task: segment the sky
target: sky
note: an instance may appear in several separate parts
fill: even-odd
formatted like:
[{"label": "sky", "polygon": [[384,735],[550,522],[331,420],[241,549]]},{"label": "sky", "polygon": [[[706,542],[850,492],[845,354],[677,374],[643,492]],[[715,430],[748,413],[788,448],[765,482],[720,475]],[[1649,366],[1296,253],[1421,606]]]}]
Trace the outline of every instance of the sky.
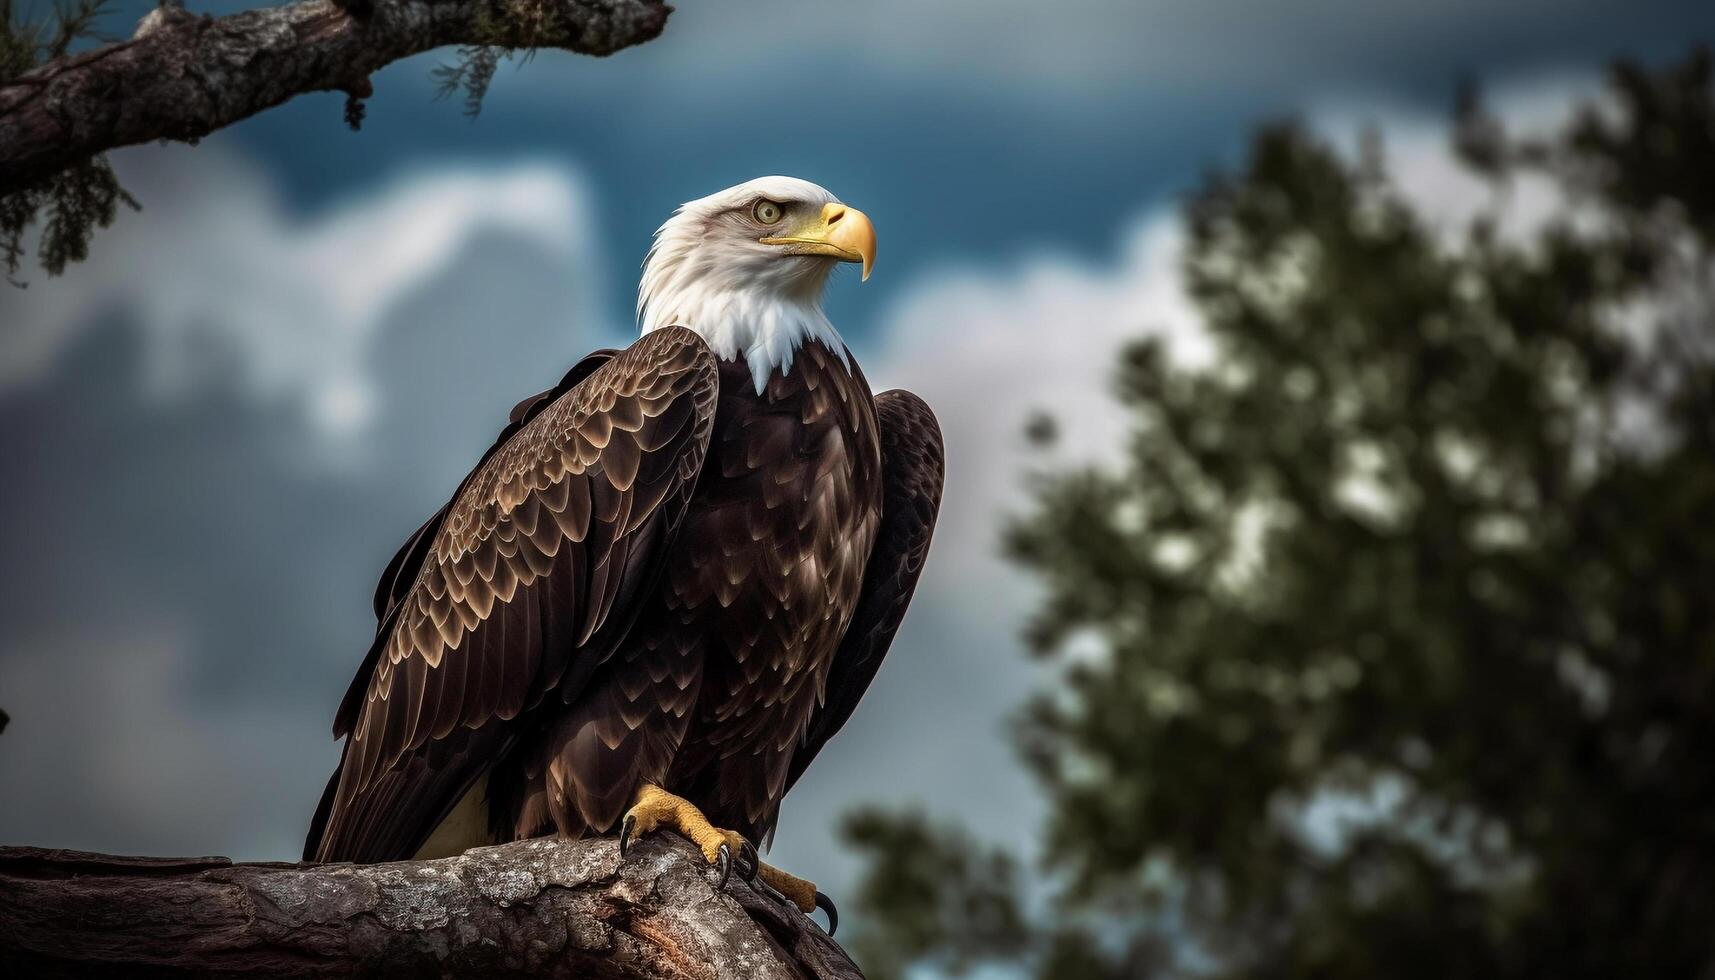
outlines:
[{"label": "sky", "polygon": [[[638,267],[653,230],[678,203],[764,173],[810,178],[872,216],[881,246],[874,278],[836,275],[827,308],[875,386],[917,390],[939,414],[948,444],[948,489],[929,570],[887,663],[852,721],[786,801],[772,860],[849,897],[858,865],[838,845],[838,816],[856,805],[918,805],[1027,853],[1041,810],[1007,740],[1006,720],[1041,677],[1016,640],[1032,587],[995,554],[998,522],[1024,504],[1022,422],[1039,407],[1060,417],[1067,452],[1098,459],[1124,431],[1102,391],[1115,347],[1154,329],[1188,362],[1211,357],[1178,284],[1175,205],[1209,168],[1234,161],[1254,124],[1292,115],[1345,142],[1375,122],[1410,190],[1449,221],[1485,192],[1448,163],[1439,138],[1456,81],[1480,77],[1512,115],[1549,122],[1618,54],[1657,63],[1715,37],[1715,6],[1693,2],[1261,0],[989,0],[982,2],[735,0],[681,5],[660,40],[601,60],[546,51],[521,68],[503,67],[477,120],[434,98],[433,53],[382,70],[361,133],[344,128],[341,95],[307,96],[190,146],[119,150],[111,159],[143,208],[97,236],[88,262],[0,296],[0,704],[13,718],[0,743],[0,842],[121,852],[293,859],[337,751],[330,720],[374,629],[368,598],[395,546],[449,495],[520,399],[552,384],[585,350],[628,342]],[[151,4],[126,0],[106,26],[120,34]]]}]

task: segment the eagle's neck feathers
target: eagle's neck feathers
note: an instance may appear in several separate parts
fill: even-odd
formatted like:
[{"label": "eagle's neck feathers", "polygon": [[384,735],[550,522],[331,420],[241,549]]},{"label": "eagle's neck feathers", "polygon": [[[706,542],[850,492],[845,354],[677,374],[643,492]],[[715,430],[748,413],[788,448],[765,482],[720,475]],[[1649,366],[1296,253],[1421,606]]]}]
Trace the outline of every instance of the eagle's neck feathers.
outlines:
[{"label": "eagle's neck feathers", "polygon": [[807,341],[819,341],[846,362],[846,347],[837,332],[818,304],[792,302],[776,297],[760,296],[753,291],[738,290],[719,292],[697,291],[694,295],[674,297],[675,302],[649,303],[642,310],[642,332],[679,324],[702,336],[716,355],[723,360],[743,359],[748,364],[759,395],[771,374],[789,374],[796,351]]}]

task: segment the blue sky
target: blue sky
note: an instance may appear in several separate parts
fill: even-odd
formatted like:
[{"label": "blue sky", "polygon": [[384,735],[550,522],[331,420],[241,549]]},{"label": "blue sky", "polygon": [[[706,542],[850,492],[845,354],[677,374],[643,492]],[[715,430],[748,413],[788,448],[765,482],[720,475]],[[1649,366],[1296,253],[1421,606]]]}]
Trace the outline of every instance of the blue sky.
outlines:
[{"label": "blue sky", "polygon": [[[836,815],[856,803],[921,801],[940,814],[971,814],[982,833],[1025,846],[1038,812],[1004,739],[1004,717],[1036,680],[1013,635],[1030,587],[992,557],[995,519],[1018,504],[1019,422],[1037,404],[1061,412],[1073,451],[1099,456],[1119,430],[1100,394],[1113,345],[1150,328],[1169,330],[1195,358],[1195,323],[1175,287],[1172,205],[1208,166],[1234,158],[1253,123],[1292,113],[1345,140],[1366,120],[1388,129],[1396,165],[1438,206],[1478,199],[1438,153],[1439,128],[1457,78],[1476,74],[1526,120],[1549,120],[1617,54],[1658,61],[1715,36],[1715,7],[1694,3],[1153,0],[1073,3],[751,0],[683,5],[660,40],[604,60],[545,53],[518,71],[504,66],[477,122],[432,95],[433,54],[380,72],[362,133],[344,129],[341,95],[306,97],[190,147],[144,146],[114,156],[145,208],[97,238],[89,264],[0,295],[0,447],[8,461],[0,519],[0,702],[15,720],[0,742],[0,841],[90,849],[291,858],[336,751],[326,727],[372,630],[366,607],[376,574],[402,536],[443,501],[518,399],[552,383],[583,351],[628,337],[637,269],[652,231],[677,203],[766,172],[809,177],[872,215],[881,258],[870,283],[837,277],[828,308],[875,383],[921,391],[944,418],[952,475],[929,579],[880,678],[852,724],[787,802],[775,858],[847,895],[853,868],[832,841]],[[130,23],[148,4],[126,3],[109,27]]]}]

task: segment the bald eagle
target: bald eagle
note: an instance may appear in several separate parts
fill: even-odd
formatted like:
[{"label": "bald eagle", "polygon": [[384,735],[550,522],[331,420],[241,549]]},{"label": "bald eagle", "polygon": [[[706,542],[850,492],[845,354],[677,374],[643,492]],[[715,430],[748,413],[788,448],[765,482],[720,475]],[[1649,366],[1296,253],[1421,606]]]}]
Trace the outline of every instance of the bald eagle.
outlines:
[{"label": "bald eagle", "polygon": [[474,846],[556,833],[573,838],[619,831],[622,843],[663,827],[687,836],[725,879],[736,863],[808,911],[826,899],[809,883],[759,862],[752,844],[771,839],[785,794],[850,716],[892,642],[925,561],[942,491],[943,447],[934,415],[920,398],[900,390],[875,395],[820,304],[835,264],[860,263],[866,280],[875,257],[875,233],[868,217],[806,180],[767,176],[683,205],[657,231],[638,289],[641,338],[623,351],[598,350],[573,367],[556,387],[519,404],[498,439],[444,506],[398,549],[375,591],[378,630],[333,724],[344,750],[307,833],[306,860],[371,862],[442,856]]}]

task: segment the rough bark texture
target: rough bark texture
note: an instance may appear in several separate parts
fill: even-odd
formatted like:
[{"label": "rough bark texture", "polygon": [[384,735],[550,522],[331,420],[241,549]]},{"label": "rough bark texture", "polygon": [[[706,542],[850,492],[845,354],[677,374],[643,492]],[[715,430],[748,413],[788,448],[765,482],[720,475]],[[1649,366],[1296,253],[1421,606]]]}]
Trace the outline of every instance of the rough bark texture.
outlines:
[{"label": "rough bark texture", "polygon": [[441,46],[471,44],[556,48],[601,56],[659,35],[672,8],[657,0],[379,0],[361,16],[326,0],[303,0],[283,6],[251,10],[217,19],[175,7],[159,7],[144,18],[132,39],[58,59],[0,86],[0,194],[112,148],[158,139],[192,140],[307,92],[341,90],[360,97],[370,94],[369,75],[390,62]]},{"label": "rough bark texture", "polygon": [[222,858],[177,859],[121,857],[27,848],[0,848],[0,976],[29,977],[254,975],[284,977],[432,975],[493,977],[718,978],[861,980],[861,974],[836,943],[800,912],[735,880],[717,894],[713,872],[693,849],[674,836],[645,838],[622,861],[612,838],[572,841],[541,839],[473,850],[457,858],[376,865],[233,864]]}]

